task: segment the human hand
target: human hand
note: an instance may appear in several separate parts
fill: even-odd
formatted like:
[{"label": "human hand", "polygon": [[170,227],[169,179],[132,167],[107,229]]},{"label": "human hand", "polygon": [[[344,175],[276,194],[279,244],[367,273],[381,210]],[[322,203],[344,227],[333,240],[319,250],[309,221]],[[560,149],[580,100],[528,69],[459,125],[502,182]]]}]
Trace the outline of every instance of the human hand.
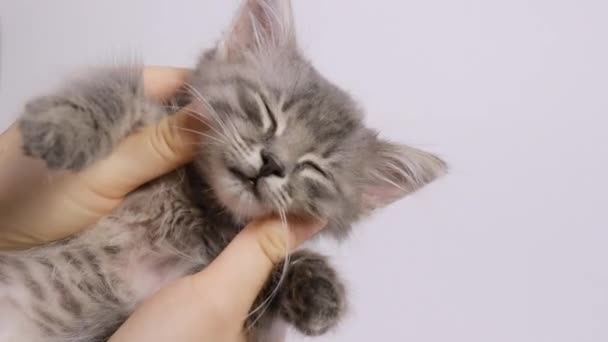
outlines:
[{"label": "human hand", "polygon": [[[123,141],[110,156],[77,173],[65,172],[57,175],[49,173],[43,162],[26,157],[22,153],[20,132],[15,124],[0,136],[0,233],[0,250],[28,248],[63,238],[80,231],[111,211],[128,193],[144,183],[172,170],[192,159],[199,137],[176,127],[191,127],[194,131],[204,129],[199,121],[188,114],[187,109],[164,119],[156,125],[144,128]],[[291,221],[289,231],[277,220],[268,218],[248,225],[204,271],[178,280],[146,301],[116,333],[111,341],[129,341],[133,340],[164,341],[170,338],[182,341],[201,341],[234,342],[243,340],[243,323],[251,306],[267,279],[274,265],[283,259],[289,247],[295,247],[319,231],[323,224]],[[146,68],[144,75],[146,94],[159,101],[169,98],[179,87],[189,71],[182,69],[156,67]]]},{"label": "human hand", "polygon": [[211,341],[216,342],[245,342],[244,323],[251,306],[264,285],[275,264],[282,260],[288,249],[296,247],[316,233],[323,227],[323,223],[317,222],[289,221],[289,231],[277,219],[267,219],[249,224],[228,246],[215,260],[200,273],[183,278],[162,289],[142,304],[112,337],[109,342],[137,341],[158,342],[172,341],[187,342]]},{"label": "human hand", "polygon": [[[143,184],[170,171],[191,160],[199,137],[192,133],[180,130],[176,127],[188,127],[194,130],[204,130],[202,123],[189,114],[187,109],[163,119],[158,124],[144,128],[124,140],[110,156],[77,173],[70,172],[50,173],[42,161],[23,156],[21,136],[17,125],[13,125],[0,136],[0,214],[0,250],[23,249],[61,239],[80,231],[110,212],[115,208],[128,193]],[[183,83],[190,70],[164,67],[149,67],[144,69],[144,86],[147,96],[160,102],[169,99]]]}]

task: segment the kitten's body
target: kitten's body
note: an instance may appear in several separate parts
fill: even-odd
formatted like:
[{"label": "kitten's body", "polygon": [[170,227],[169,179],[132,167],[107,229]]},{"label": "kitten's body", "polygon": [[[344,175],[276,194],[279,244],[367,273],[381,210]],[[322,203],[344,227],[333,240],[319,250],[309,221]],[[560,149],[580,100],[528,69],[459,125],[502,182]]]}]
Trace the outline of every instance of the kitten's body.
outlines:
[{"label": "kitten's body", "polygon": [[[13,341],[90,341],[91,337],[102,333],[107,336],[120,320],[124,319],[140,301],[169,281],[203,267],[210,258],[201,247],[200,234],[194,233],[204,227],[191,202],[183,196],[177,177],[170,176],[134,193],[110,216],[103,219],[93,227],[77,237],[28,252],[17,253],[12,256],[0,256],[1,271],[10,281],[2,286],[6,296],[17,302],[19,306],[26,314],[38,327],[21,331],[36,334],[36,336],[21,336]],[[166,239],[159,239],[170,228],[182,229],[181,234],[191,234],[192,238],[188,246],[182,246],[177,237],[168,235]],[[169,225],[179,220],[187,220],[179,224]]]},{"label": "kitten's body", "polygon": [[[171,281],[204,268],[240,230],[241,226],[214,208],[217,204],[207,198],[191,197],[192,182],[185,167],[134,192],[113,213],[83,233],[71,239],[26,252],[0,254],[0,312],[3,318],[0,327],[0,342],[26,341],[30,342],[45,341],[105,341],[141,301]],[[263,329],[252,329],[251,341],[257,341],[268,333],[271,327],[268,322],[261,322]],[[202,207],[195,203],[209,203]]]},{"label": "kitten's body", "polygon": [[[319,75],[299,53],[293,34],[288,0],[248,0],[226,39],[202,58],[188,83],[193,115],[205,114],[210,127],[199,157],[192,163],[139,189],[111,214],[77,237],[24,252],[0,254],[0,342],[84,342],[105,341],[141,301],[169,282],[202,269],[235,237],[245,221],[274,212],[296,215],[320,216],[329,219],[328,233],[343,237],[356,220],[431,182],[445,170],[445,164],[434,156],[413,148],[383,141],[363,125],[362,114],[350,97]],[[145,99],[140,66],[105,69],[67,86],[56,94],[30,101],[20,123],[26,154],[45,160],[49,168],[78,170],[107,155],[124,136],[141,125],[156,121],[166,114],[166,107]],[[279,265],[257,304],[267,298],[274,288],[278,290],[261,317],[249,331],[249,342],[268,342],[273,325],[284,319],[309,336],[323,333],[337,324],[345,309],[344,287],[324,258],[307,250],[294,253],[282,283],[277,281],[285,265]]]}]

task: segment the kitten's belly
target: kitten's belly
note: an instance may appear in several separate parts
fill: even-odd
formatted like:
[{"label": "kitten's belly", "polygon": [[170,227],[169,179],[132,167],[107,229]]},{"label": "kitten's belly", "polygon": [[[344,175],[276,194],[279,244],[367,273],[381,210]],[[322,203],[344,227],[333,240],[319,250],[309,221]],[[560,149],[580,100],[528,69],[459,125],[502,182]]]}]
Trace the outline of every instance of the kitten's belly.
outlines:
[{"label": "kitten's belly", "polygon": [[174,254],[160,254],[144,250],[130,252],[124,256],[125,263],[121,263],[115,270],[115,274],[124,282],[130,290],[131,302],[132,305],[137,305],[170,283],[182,277],[192,273],[194,269],[198,269],[207,264],[207,260],[203,260],[193,252],[183,251],[184,255],[178,256]]},{"label": "kitten's belly", "polygon": [[[167,239],[156,241],[148,236],[148,231],[159,228],[139,223],[133,224],[121,218],[109,218],[99,222],[98,225],[83,235],[80,243],[95,252],[100,263],[100,270],[110,282],[115,296],[119,298],[126,312],[132,311],[136,306],[163,287],[179,278],[198,270],[209,262],[203,247],[196,238],[185,235],[188,239],[178,247]],[[150,215],[145,213],[139,219],[143,221]],[[134,219],[126,214],[127,219]]]}]

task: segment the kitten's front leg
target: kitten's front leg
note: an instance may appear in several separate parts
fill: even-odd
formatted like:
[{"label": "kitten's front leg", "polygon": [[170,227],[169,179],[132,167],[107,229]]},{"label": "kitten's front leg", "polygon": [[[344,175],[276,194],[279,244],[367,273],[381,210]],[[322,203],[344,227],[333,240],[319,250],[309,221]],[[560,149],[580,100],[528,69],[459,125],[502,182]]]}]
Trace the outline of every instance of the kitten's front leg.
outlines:
[{"label": "kitten's front leg", "polygon": [[164,114],[163,107],[154,104],[144,97],[142,67],[129,65],[120,67],[104,68],[83,76],[71,82],[54,94],[37,98],[26,104],[24,112],[18,124],[23,138],[23,148],[26,155],[44,160],[50,169],[61,169],[78,170],[107,155],[117,143],[139,125],[157,120]]},{"label": "kitten's front leg", "polygon": [[[268,305],[266,315],[260,321],[262,325],[266,324],[268,317],[278,313],[284,320],[292,324],[302,333],[309,336],[315,336],[320,335],[332,328],[339,322],[346,310],[346,300],[344,286],[332,266],[328,263],[326,258],[312,251],[304,250],[292,254],[285,278],[282,283],[278,284],[283,270],[283,264],[277,265],[270,281],[254,305],[254,309],[258,308],[279,284],[276,296]],[[258,312],[252,315],[251,319],[256,319]]]}]

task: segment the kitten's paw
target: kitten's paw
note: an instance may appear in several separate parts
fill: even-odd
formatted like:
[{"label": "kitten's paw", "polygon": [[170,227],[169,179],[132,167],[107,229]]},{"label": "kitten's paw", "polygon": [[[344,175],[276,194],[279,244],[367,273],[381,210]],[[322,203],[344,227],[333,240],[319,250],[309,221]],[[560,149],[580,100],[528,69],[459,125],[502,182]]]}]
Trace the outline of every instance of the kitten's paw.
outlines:
[{"label": "kitten's paw", "polygon": [[44,160],[50,169],[59,169],[80,170],[89,163],[105,144],[99,130],[98,124],[92,114],[76,104],[59,97],[41,97],[29,102],[25,107],[25,111],[19,123],[19,127],[23,138],[23,150],[26,155]]},{"label": "kitten's paw", "polygon": [[289,269],[280,304],[281,314],[285,320],[292,323],[301,333],[311,336],[316,336],[324,333],[335,326],[344,314],[346,306],[344,287],[333,268],[328,264],[326,258],[310,251],[301,251],[292,255]]}]

